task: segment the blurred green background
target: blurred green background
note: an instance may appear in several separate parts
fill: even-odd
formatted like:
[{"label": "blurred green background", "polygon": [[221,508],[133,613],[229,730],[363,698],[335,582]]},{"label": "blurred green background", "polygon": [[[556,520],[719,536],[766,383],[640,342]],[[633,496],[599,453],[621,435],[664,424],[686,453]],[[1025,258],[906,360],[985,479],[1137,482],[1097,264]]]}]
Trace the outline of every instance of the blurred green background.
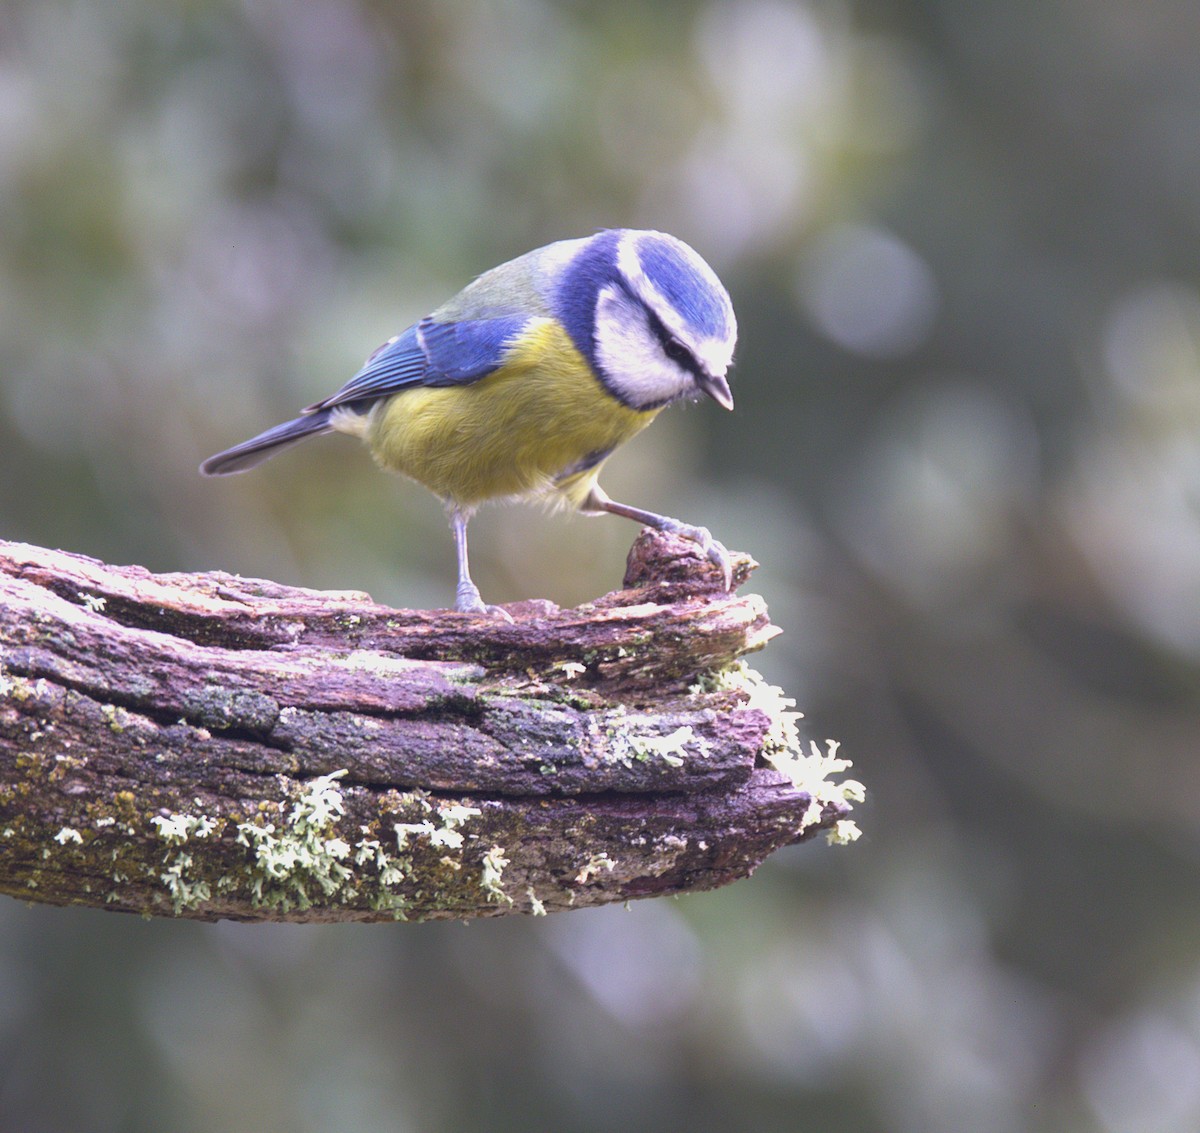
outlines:
[{"label": "blurred green background", "polygon": [[[724,892],[530,921],[325,928],[210,926],[0,904],[0,1129],[25,1131],[837,1130],[841,1133],[1193,1133],[1200,1128],[1200,17],[1195,0],[574,2],[6,0],[0,27],[0,535],[169,571],[217,568],[424,607],[452,600],[453,552],[439,504],[419,488],[379,475],[351,440],[326,438],[232,481],[202,481],[196,463],[338,387],[371,350],[487,267],[542,243],[616,225],[664,228],[693,243],[730,285],[741,323],[733,416],[707,406],[672,411],[613,461],[605,481],[613,496],[702,523],[764,564],[754,580],[786,633],[756,662],[801,703],[814,737],[836,736],[870,791],[855,846],[794,848]],[[575,604],[618,584],[633,525],[499,508],[472,526],[474,573],[489,601],[538,596]]]}]

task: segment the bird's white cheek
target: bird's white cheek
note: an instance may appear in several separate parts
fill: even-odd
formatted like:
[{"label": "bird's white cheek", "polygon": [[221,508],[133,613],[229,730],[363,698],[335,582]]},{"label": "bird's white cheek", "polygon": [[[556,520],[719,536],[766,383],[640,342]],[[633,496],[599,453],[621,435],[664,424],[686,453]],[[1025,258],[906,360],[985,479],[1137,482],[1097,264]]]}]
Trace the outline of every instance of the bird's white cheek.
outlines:
[{"label": "bird's white cheek", "polygon": [[616,288],[604,287],[598,295],[596,313],[596,359],[608,382],[625,401],[633,406],[657,404],[685,394],[689,385],[689,376],[665,357],[640,305]]}]

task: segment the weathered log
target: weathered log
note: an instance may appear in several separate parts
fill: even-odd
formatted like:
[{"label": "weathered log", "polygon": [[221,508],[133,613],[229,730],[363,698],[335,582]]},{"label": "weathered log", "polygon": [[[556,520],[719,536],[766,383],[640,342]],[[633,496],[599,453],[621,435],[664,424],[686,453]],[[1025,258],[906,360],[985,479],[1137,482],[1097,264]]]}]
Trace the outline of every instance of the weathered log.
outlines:
[{"label": "weathered log", "polygon": [[[852,834],[844,817],[860,788],[828,779],[846,766],[831,754],[800,752],[786,701],[737,660],[774,636],[761,598],[728,593],[690,545],[646,530],[632,550],[625,589],[573,610],[531,601],[506,607],[513,619],[382,607],[360,592],[315,592],[217,573],[160,575],[22,544],[0,543],[0,892],[26,900],[211,919],[314,921],[449,918],[545,911],[714,887],[747,875],[773,850],[824,830]],[[755,564],[738,555],[734,578],[742,584]]]}]

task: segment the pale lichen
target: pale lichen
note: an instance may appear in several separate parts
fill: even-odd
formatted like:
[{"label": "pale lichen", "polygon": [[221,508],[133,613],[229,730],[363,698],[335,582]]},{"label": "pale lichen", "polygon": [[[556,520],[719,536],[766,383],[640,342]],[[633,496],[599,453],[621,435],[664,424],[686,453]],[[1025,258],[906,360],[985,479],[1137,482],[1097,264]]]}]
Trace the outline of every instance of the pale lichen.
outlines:
[{"label": "pale lichen", "polygon": [[[157,830],[160,838],[170,844],[180,845],[192,838],[205,839],[217,828],[218,822],[206,815],[172,814],[165,816],[153,816],[150,821]],[[112,820],[97,820],[96,826],[111,824]]]},{"label": "pale lichen", "polygon": [[617,864],[605,851],[591,856],[578,872],[575,879],[578,884],[586,884],[603,869],[611,873]]},{"label": "pale lichen", "polygon": [[510,859],[505,856],[502,847],[494,844],[483,857],[480,885],[490,900],[513,904],[513,898],[506,893],[502,886],[503,872],[510,863]]},{"label": "pale lichen", "polygon": [[[774,767],[789,778],[798,789],[809,795],[811,801],[803,817],[801,829],[807,829],[822,820],[826,807],[831,805],[845,811],[865,799],[865,787],[856,780],[836,781],[834,777],[849,769],[852,763],[838,755],[839,741],[828,739],[823,750],[814,739],[805,746],[799,735],[798,722],[804,715],[795,710],[795,700],[767,681],[742,660],[707,679],[692,691],[736,690],[746,695],[748,707],[763,711],[772,723],[764,739],[763,756]],[[860,831],[852,820],[843,818],[836,821],[826,836],[830,844],[846,844],[858,838]]]},{"label": "pale lichen", "polygon": [[695,737],[693,727],[684,725],[666,735],[658,736],[632,735],[627,738],[636,758],[644,759],[657,757],[670,766],[682,766],[687,753],[685,745],[692,744],[702,756],[707,753],[710,744],[702,737]]},{"label": "pale lichen", "polygon": [[[163,859],[163,870],[159,877],[171,899],[174,913],[178,916],[183,911],[195,909],[212,898],[211,886],[207,880],[194,876],[194,859],[190,851],[182,848],[191,840],[204,840],[224,825],[204,814],[170,814],[165,816],[153,816],[150,821],[160,839],[170,847]],[[113,880],[122,881],[122,877],[118,874]],[[115,894],[109,894],[110,901]]]},{"label": "pale lichen", "polygon": [[408,849],[412,839],[427,839],[429,845],[459,849],[463,844],[465,836],[458,830],[467,820],[483,813],[477,808],[459,805],[443,805],[435,808],[426,802],[425,806],[429,813],[436,815],[437,821],[430,819],[415,823],[398,823],[394,825],[398,847],[402,851]]},{"label": "pale lichen", "polygon": [[249,874],[250,897],[255,904],[284,911],[309,908],[313,903],[312,891],[316,888],[324,898],[355,895],[352,885],[353,869],[346,863],[352,853],[351,845],[333,832],[337,822],[345,813],[344,797],[336,781],[347,773],[340,770],[329,775],[316,777],[294,802],[289,813],[278,822],[245,822],[238,824],[236,841],[250,850],[253,856]]},{"label": "pale lichen", "polygon": [[0,697],[5,697],[18,703],[47,700],[53,696],[54,686],[42,678],[32,681],[25,677],[9,672],[0,659]]},{"label": "pale lichen", "polygon": [[635,732],[633,726],[636,718],[628,715],[623,704],[608,713],[605,734],[608,740],[607,759],[632,769],[634,762],[649,763],[657,761],[668,767],[681,767],[689,753],[687,749],[689,744],[701,759],[708,753],[710,745],[704,737],[696,736],[691,726],[683,725],[664,735]]},{"label": "pale lichen", "polygon": [[[418,820],[393,822],[394,848],[379,836],[379,821],[357,827],[359,838],[344,832],[347,807],[340,781],[347,773],[343,770],[312,779],[286,804],[262,804],[256,818],[236,823],[229,845],[245,847],[246,865],[217,876],[210,862],[204,873],[190,843],[220,837],[232,820],[215,820],[204,814],[200,799],[196,811],[154,816],[151,822],[155,835],[168,846],[159,875],[177,914],[194,911],[214,898],[235,897],[282,914],[321,906],[358,905],[406,919],[416,899],[452,907],[461,897],[445,881],[479,859],[466,843],[478,839],[462,828],[483,811],[468,805],[432,802],[420,791],[391,798],[389,812]],[[480,861],[479,882],[491,900],[510,900],[499,883],[508,860],[496,845]],[[411,891],[417,880],[437,886],[423,893]]]},{"label": "pale lichen", "polygon": [[834,823],[827,835],[828,843],[835,845],[843,845],[857,840],[862,834],[855,821],[842,819]]},{"label": "pale lichen", "polygon": [[211,888],[206,879],[189,879],[194,864],[191,852],[181,851],[174,855],[164,867],[164,871],[160,876],[172,899],[173,909],[177,916],[184,910],[197,908],[210,900],[212,895]]},{"label": "pale lichen", "polygon": [[532,885],[527,887],[526,895],[530,906],[530,913],[534,916],[544,916],[548,915],[545,905],[537,895]]}]

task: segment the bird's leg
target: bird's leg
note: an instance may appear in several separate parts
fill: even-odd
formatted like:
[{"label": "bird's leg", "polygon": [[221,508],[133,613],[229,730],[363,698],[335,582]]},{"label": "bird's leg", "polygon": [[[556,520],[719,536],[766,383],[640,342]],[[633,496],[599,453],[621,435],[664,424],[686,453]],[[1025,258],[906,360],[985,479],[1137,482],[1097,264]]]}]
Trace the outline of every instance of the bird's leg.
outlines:
[{"label": "bird's leg", "polygon": [[511,622],[511,616],[500,607],[484,604],[479,589],[470,577],[467,542],[467,526],[471,513],[452,504],[449,510],[456,551],[458,568],[458,577],[455,608],[460,612],[499,615]]},{"label": "bird's leg", "polygon": [[485,613],[486,609],[477,586],[470,577],[467,542],[467,525],[470,515],[457,507],[450,507],[450,520],[457,554],[458,577],[456,596],[456,609],[461,612]]},{"label": "bird's leg", "polygon": [[606,512],[625,517],[665,533],[677,535],[695,542],[706,557],[722,572],[725,589],[730,590],[732,586],[732,566],[729,554],[725,547],[713,538],[707,528],[686,524],[678,520],[614,501],[598,485],[594,485],[580,509],[586,512]]}]

